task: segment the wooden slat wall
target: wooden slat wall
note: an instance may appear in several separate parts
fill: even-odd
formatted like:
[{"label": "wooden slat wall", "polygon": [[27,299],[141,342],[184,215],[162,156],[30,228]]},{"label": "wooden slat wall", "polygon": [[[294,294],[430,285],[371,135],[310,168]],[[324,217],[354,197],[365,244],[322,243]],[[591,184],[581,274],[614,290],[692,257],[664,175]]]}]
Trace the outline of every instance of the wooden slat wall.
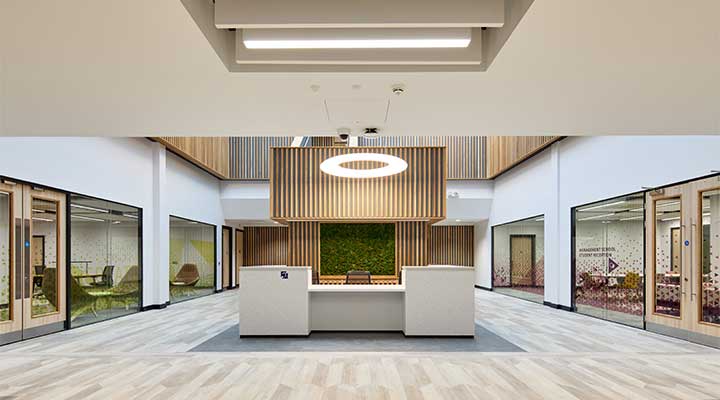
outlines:
[{"label": "wooden slat wall", "polygon": [[561,138],[558,136],[489,136],[487,144],[487,178],[493,178],[511,168],[544,148]]},{"label": "wooden slat wall", "polygon": [[292,143],[293,137],[231,137],[229,140],[229,157],[230,161],[229,174],[229,179],[242,180],[266,180],[270,179],[269,166],[271,153],[270,152],[272,147],[281,147],[288,146]]},{"label": "wooden slat wall", "polygon": [[310,138],[310,147],[331,147],[335,145],[335,137],[319,136],[313,136],[311,137]]},{"label": "wooden slat wall", "polygon": [[317,271],[320,264],[320,222],[289,222],[288,261],[287,265],[296,266],[308,266],[312,267],[313,271]]},{"label": "wooden slat wall", "polygon": [[429,232],[429,264],[472,266],[474,265],[474,226],[431,226]]},{"label": "wooden slat wall", "polygon": [[355,179],[332,176],[321,172],[319,166],[322,161],[336,155],[359,152],[367,152],[369,148],[351,147],[344,148],[334,147],[287,148],[273,148],[273,163],[271,177],[271,218],[282,220],[310,220],[314,221],[345,220],[423,220],[437,221],[445,218],[446,208],[446,164],[445,147],[402,148],[373,148],[372,151],[400,157],[408,163],[408,170],[394,176],[371,179]]},{"label": "wooden slat wall", "polygon": [[407,147],[440,146],[447,147],[448,179],[453,180],[474,180],[487,178],[485,155],[487,138],[483,136],[399,136],[393,137],[384,136],[374,139],[369,139],[362,137],[358,137],[358,145],[370,147]]},{"label": "wooden slat wall", "polygon": [[154,137],[153,140],[163,144],[172,151],[177,154],[221,179],[225,179],[229,177],[229,137]]},{"label": "wooden slat wall", "polygon": [[243,241],[243,247],[244,251],[243,258],[243,266],[264,265],[288,265],[288,227],[268,227],[250,226],[244,228]]},{"label": "wooden slat wall", "polygon": [[424,221],[403,221],[396,223],[396,268],[398,275],[402,267],[407,266],[424,266],[428,265],[428,223]]}]

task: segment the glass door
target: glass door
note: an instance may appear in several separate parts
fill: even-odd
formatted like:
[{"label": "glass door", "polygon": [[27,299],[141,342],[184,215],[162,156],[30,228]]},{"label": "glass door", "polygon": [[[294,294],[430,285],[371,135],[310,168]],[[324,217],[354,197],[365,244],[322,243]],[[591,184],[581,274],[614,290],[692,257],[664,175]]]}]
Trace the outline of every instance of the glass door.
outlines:
[{"label": "glass door", "polygon": [[65,251],[66,224],[65,215],[66,194],[6,181],[0,184],[0,344],[2,344],[63,330],[66,318]]},{"label": "glass door", "polygon": [[647,194],[646,218],[648,222],[647,249],[647,259],[648,293],[646,306],[648,311],[646,318],[648,329],[714,345],[720,344],[720,177],[714,177],[653,191]]}]

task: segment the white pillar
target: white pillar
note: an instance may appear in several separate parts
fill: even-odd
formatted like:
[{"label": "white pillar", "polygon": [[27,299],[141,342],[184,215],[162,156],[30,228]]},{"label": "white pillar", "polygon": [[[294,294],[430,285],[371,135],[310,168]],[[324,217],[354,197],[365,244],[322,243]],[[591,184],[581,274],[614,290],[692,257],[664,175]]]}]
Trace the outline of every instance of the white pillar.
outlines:
[{"label": "white pillar", "polygon": [[545,280],[544,300],[554,304],[569,305],[566,298],[560,294],[564,293],[562,289],[566,282],[565,272],[566,266],[560,262],[562,249],[567,249],[565,239],[566,233],[560,231],[560,226],[568,226],[565,220],[569,217],[560,211],[560,166],[559,143],[554,143],[550,149],[551,176],[549,188],[547,188],[550,199],[544,222],[544,240],[545,252],[544,256]]},{"label": "white pillar", "polygon": [[153,211],[152,220],[153,240],[147,243],[152,246],[154,256],[152,264],[146,265],[151,266],[154,273],[152,280],[153,304],[165,304],[169,299],[169,216],[166,197],[166,150],[164,146],[158,143],[153,143]]}]

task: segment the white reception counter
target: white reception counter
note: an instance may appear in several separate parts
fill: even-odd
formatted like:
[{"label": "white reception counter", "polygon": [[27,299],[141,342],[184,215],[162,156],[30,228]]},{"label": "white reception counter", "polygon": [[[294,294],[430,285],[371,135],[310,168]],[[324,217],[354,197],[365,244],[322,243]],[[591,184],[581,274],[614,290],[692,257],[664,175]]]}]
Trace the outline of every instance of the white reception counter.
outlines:
[{"label": "white reception counter", "polygon": [[403,267],[402,285],[311,285],[311,271],[310,267],[258,266],[242,268],[240,275],[240,302],[239,323],[241,336],[309,335],[311,331],[401,331],[408,336],[474,336],[474,270],[470,267],[442,266]]}]

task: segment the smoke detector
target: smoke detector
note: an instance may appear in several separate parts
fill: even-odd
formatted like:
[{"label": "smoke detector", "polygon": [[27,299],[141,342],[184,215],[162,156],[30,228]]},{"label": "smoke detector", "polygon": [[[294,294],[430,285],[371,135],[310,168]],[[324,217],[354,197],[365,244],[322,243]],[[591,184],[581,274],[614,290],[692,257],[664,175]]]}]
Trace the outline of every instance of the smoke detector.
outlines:
[{"label": "smoke detector", "polygon": [[377,128],[365,128],[362,134],[364,138],[369,139],[377,139],[379,136],[379,129]]}]

